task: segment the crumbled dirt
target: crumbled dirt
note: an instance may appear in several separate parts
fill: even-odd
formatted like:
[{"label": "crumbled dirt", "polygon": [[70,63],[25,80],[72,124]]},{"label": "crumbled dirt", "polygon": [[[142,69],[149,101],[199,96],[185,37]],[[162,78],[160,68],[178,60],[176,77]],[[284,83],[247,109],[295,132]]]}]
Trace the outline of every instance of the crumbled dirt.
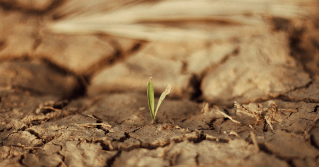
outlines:
[{"label": "crumbled dirt", "polygon": [[[21,166],[61,166],[80,167],[95,166],[108,167],[144,166],[160,167],[169,166],[218,166],[222,167],[233,166],[273,166],[288,167],[319,166],[319,43],[318,2],[314,0],[286,2],[259,1],[254,3],[243,2],[195,1],[120,1],[98,0],[90,1],[66,0],[14,1],[0,0],[0,166],[12,167]],[[152,76],[156,102],[169,83],[173,85],[172,91],[163,102],[153,124],[148,106],[146,92],[147,81]]]}]

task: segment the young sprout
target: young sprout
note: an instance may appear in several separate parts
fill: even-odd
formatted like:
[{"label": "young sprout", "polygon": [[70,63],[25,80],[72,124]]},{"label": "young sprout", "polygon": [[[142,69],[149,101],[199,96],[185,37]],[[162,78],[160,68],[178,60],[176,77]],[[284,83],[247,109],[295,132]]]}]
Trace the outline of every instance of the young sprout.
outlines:
[{"label": "young sprout", "polygon": [[155,113],[154,110],[154,94],[153,83],[151,81],[152,76],[151,78],[150,76],[147,86],[147,90],[148,104],[152,119],[152,123],[156,122],[155,121],[156,115],[160,106],[162,102],[166,96],[167,95],[169,94],[172,88],[172,86],[173,85],[169,84],[166,89],[161,95],[156,108]]}]

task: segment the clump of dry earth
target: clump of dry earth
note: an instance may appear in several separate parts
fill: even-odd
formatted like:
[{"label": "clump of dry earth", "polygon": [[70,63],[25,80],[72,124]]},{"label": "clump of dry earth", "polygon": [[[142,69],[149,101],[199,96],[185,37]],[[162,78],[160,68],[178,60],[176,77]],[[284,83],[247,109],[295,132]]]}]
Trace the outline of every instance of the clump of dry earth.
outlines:
[{"label": "clump of dry earth", "polygon": [[[296,167],[309,166],[319,166],[319,73],[318,2],[309,0],[305,1],[283,2],[262,1],[253,3],[249,1],[237,2],[228,1],[223,4],[217,1],[199,1],[195,3],[191,1],[112,1],[45,0],[38,1],[0,0],[0,166],[155,166],[292,166]],[[147,105],[146,84],[149,76],[153,76],[154,88],[157,99],[169,82],[174,85],[173,91],[162,104],[155,124],[150,124],[151,120]]]}]

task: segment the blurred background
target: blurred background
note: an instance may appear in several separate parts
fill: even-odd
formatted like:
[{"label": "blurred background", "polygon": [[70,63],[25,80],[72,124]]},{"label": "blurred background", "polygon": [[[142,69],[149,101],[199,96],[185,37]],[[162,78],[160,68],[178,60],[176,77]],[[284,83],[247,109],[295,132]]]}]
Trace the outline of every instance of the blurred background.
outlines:
[{"label": "blurred background", "polygon": [[153,77],[154,88],[157,95],[161,93],[169,83],[173,84],[173,90],[169,98],[184,98],[200,102],[207,101],[216,104],[233,104],[234,100],[244,103],[280,96],[301,87],[307,86],[316,79],[319,69],[319,25],[318,0],[170,0],[12,0],[0,0],[0,85],[26,89],[38,93],[59,95],[64,98],[75,97],[84,95],[93,96],[107,92],[123,92],[134,91],[146,93],[146,85],[149,77]]}]

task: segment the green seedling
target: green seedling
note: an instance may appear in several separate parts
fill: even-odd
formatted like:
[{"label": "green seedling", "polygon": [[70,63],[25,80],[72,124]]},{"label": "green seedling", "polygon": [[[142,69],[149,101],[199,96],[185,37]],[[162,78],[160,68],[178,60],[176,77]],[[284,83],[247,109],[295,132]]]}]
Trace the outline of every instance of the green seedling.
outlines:
[{"label": "green seedling", "polygon": [[150,77],[148,82],[147,85],[147,93],[149,109],[151,114],[152,119],[152,123],[156,122],[155,121],[156,115],[160,106],[162,102],[166,96],[167,95],[169,94],[172,88],[172,86],[173,85],[169,84],[166,89],[161,95],[158,102],[155,112],[154,111],[154,94],[153,83],[151,82],[151,78],[153,77]]}]

